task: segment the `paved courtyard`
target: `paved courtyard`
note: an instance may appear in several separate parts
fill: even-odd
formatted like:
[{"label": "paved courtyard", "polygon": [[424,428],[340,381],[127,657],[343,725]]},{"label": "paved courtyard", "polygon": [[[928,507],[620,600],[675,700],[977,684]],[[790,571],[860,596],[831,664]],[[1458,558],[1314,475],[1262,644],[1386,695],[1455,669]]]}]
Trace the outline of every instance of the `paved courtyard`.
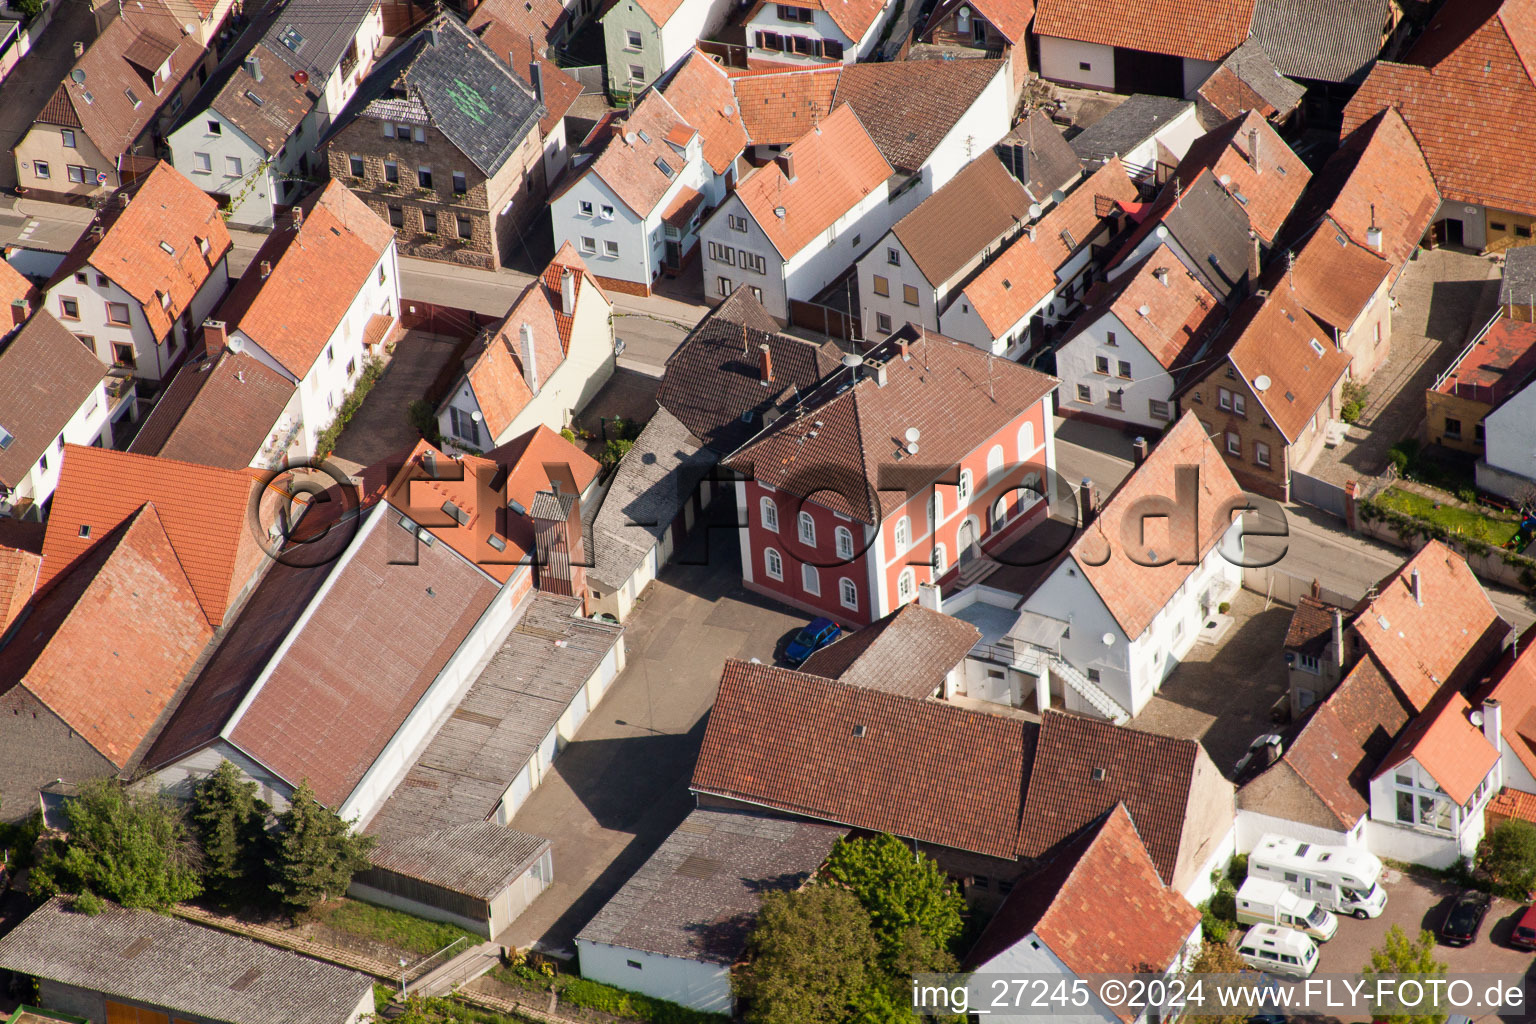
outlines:
[{"label": "paved courtyard", "polygon": [[[626,626],[627,667],[511,823],[512,828],[553,839],[555,882],[496,941],[515,948],[537,942],[543,950],[573,952],[575,935],[694,807],[688,785],[725,658],[754,657],[770,662],[779,643],[805,619],[742,589],[734,529],[696,530],[678,558],[646,592]],[[716,513],[733,508],[727,499],[715,505]]]},{"label": "paved courtyard", "polygon": [[1220,771],[1229,776],[1251,740],[1273,728],[1268,711],[1289,689],[1281,647],[1293,609],[1273,601],[1266,610],[1263,596],[1241,589],[1232,600],[1233,623],[1217,645],[1197,642],[1142,712],[1129,724],[1136,729],[1200,741]]},{"label": "paved courtyard", "polygon": [[338,439],[334,455],[351,472],[409,450],[421,437],[408,419],[408,406],[413,401],[422,398],[452,354],[456,341],[448,336],[412,330],[406,332],[397,343],[388,365]]},{"label": "paved courtyard", "polygon": [[1441,371],[1459,354],[1466,341],[1487,322],[1496,310],[1501,271],[1492,260],[1448,249],[1424,250],[1408,266],[1395,292],[1399,307],[1394,311],[1390,356],[1369,382],[1368,400],[1360,421],[1349,428],[1347,440],[1335,449],[1324,449],[1309,472],[1337,484],[1373,477],[1386,467],[1389,448],[1399,440],[1419,435],[1425,416],[1424,393]]}]

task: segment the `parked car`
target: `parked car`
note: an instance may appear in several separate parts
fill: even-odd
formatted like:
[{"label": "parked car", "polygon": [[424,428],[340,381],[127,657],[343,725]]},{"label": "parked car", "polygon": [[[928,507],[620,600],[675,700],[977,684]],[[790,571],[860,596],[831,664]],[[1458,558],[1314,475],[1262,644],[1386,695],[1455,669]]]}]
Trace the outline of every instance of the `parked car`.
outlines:
[{"label": "parked car", "polygon": [[1491,905],[1491,897],[1486,893],[1473,890],[1462,892],[1451,906],[1440,929],[1440,941],[1451,946],[1464,946],[1470,944],[1476,937]]},{"label": "parked car", "polygon": [[842,626],[825,617],[816,617],[788,643],[785,652],[785,660],[792,666],[797,666],[802,663],[818,650],[832,643],[842,635]]},{"label": "parked car", "polygon": [[1512,932],[1510,939],[1510,945],[1514,947],[1529,950],[1536,950],[1536,905],[1525,907]]},{"label": "parked car", "polygon": [[1254,739],[1243,756],[1235,765],[1233,779],[1235,784],[1240,784],[1257,775],[1280,759],[1284,749],[1282,736],[1275,733],[1266,733]]}]

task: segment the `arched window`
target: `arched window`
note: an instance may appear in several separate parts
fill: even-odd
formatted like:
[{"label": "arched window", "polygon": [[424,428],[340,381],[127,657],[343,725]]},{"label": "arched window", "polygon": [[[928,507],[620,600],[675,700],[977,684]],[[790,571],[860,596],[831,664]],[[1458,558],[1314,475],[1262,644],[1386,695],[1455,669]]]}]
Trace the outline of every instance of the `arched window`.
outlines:
[{"label": "arched window", "polygon": [[910,544],[911,527],[909,518],[904,516],[897,521],[894,530],[894,542],[896,553],[900,553],[906,551]]},{"label": "arched window", "polygon": [[936,579],[946,571],[947,567],[947,555],[945,547],[941,542],[934,545],[932,558],[933,574]]},{"label": "arched window", "polygon": [[972,487],[972,472],[967,469],[960,472],[957,490],[957,503],[962,507],[969,503]]},{"label": "arched window", "polygon": [[768,547],[765,551],[765,568],[768,576],[772,579],[782,581],[783,577],[783,563],[778,551]]},{"label": "arched window", "polygon": [[898,578],[897,594],[899,603],[905,603],[912,600],[915,595],[915,573],[909,568],[902,571]]},{"label": "arched window", "polygon": [[802,564],[802,587],[807,594],[819,596],[820,592],[818,571],[816,567],[808,564]]},{"label": "arched window", "polygon": [[1033,421],[1027,421],[1021,426],[1018,437],[1019,455],[1020,461],[1027,461],[1033,456],[1036,446]]},{"label": "arched window", "polygon": [[854,545],[852,532],[846,527],[838,526],[835,530],[835,538],[837,556],[844,559],[850,559],[854,557]]},{"label": "arched window", "polygon": [[1003,525],[1007,519],[1007,500],[1006,495],[998,498],[989,511],[989,531],[995,530]]},{"label": "arched window", "polygon": [[930,531],[939,524],[943,517],[943,504],[942,495],[936,485],[929,496],[927,507],[927,518]]},{"label": "arched window", "polygon": [[798,536],[800,541],[808,546],[814,547],[816,542],[816,528],[814,520],[809,512],[801,511],[798,515]]},{"label": "arched window", "polygon": [[858,610],[858,589],[851,579],[844,577],[839,580],[839,589],[840,601],[843,606],[853,610]]},{"label": "arched window", "polygon": [[1031,472],[1024,479],[1019,497],[1020,509],[1031,507],[1044,497],[1040,474],[1036,472]]},{"label": "arched window", "polygon": [[1002,444],[994,444],[989,451],[987,457],[987,476],[989,482],[995,482],[1002,474],[1005,456]]},{"label": "arched window", "polygon": [[778,514],[777,507],[774,501],[767,497],[762,497],[760,504],[762,525],[766,530],[778,532]]}]

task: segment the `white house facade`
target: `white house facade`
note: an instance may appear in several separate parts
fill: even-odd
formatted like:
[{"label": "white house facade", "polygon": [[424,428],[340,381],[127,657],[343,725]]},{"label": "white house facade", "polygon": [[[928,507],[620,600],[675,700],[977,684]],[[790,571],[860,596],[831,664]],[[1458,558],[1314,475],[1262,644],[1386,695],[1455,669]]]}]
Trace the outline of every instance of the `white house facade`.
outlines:
[{"label": "white house facade", "polygon": [[688,55],[699,40],[716,34],[724,25],[734,6],[731,0],[684,0],[674,8],[654,0],[621,0],[602,16],[605,55],[609,76],[609,92],[615,97],[637,95]]}]

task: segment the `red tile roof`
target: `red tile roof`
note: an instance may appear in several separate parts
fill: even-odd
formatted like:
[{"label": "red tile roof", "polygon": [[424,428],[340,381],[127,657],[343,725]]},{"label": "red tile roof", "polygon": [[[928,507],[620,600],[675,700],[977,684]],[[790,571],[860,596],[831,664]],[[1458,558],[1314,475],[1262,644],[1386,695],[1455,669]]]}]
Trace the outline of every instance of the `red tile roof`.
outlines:
[{"label": "red tile roof", "polygon": [[[394,239],[394,230],[340,182],[334,180],[302,202],[303,221],[298,230],[283,222],[274,230],[220,308],[218,315],[230,332],[243,332],[300,381],[307,375]],[[270,264],[270,276],[262,278],[262,264]]]},{"label": "red tile roof", "polygon": [[1499,751],[1468,718],[1472,708],[1464,697],[1453,689],[1444,689],[1433,704],[1415,719],[1402,733],[1393,749],[1376,770],[1376,778],[1391,771],[1411,758],[1416,761],[1457,804],[1464,806],[1498,761]]},{"label": "red tile roof", "polygon": [[[160,162],[144,177],[111,197],[92,223],[105,229],[99,240],[87,229],[63,261],[46,287],[50,290],[85,265],[91,266],[128,292],[141,306],[156,339],[163,339],[232,247],[232,241],[214,200],[165,162]],[[122,198],[130,199],[126,207],[119,205]]]},{"label": "red tile roof", "polygon": [[1487,804],[1487,823],[1490,828],[1499,821],[1515,818],[1536,824],[1536,795],[1515,789],[1504,787]]},{"label": "red tile roof", "polygon": [[813,653],[799,668],[801,672],[917,698],[930,697],[943,685],[949,673],[959,667],[981,639],[981,632],[968,622],[909,602],[865,627],[849,632],[832,644]]},{"label": "red tile roof", "polygon": [[0,311],[8,311],[10,306],[17,300],[27,301],[31,308],[36,308],[40,301],[40,290],[2,259],[0,259]]},{"label": "red tile roof", "polygon": [[949,281],[979,260],[982,251],[1029,219],[1032,199],[1017,180],[990,149],[977,157],[937,191],[900,220],[891,229],[926,279],[936,287]]},{"label": "red tile roof", "polygon": [[1119,212],[1119,204],[1135,203],[1139,194],[1118,157],[1112,157],[1068,195],[1064,201],[1049,211],[1037,224],[1037,239],[1048,262],[1054,269],[1061,267],[1100,228],[1111,212]]},{"label": "red tile roof", "polygon": [[904,493],[883,481],[903,472],[907,454],[899,446],[909,427],[920,430],[922,467],[953,467],[990,437],[1016,420],[1057,386],[1056,379],[1010,361],[993,359],[986,350],[931,333],[920,333],[908,324],[865,356],[885,363],[886,382],[882,387],[873,370],[864,370],[859,381],[848,387],[848,371],[840,371],[805,397],[794,413],[787,414],[723,462],[726,467],[752,473],[758,481],[814,500],[835,512],[875,525],[907,501]]},{"label": "red tile roof", "polygon": [[790,71],[779,69],[767,74],[738,76],[732,80],[740,120],[751,142],[760,145],[786,145],[799,139],[830,114],[842,70],[841,65]]},{"label": "red tile roof", "polygon": [[1247,38],[1255,4],[1254,0],[1152,0],[1136,5],[1107,4],[1094,0],[1038,0],[1033,31],[1036,35],[1069,39],[1206,61],[1219,61]]},{"label": "red tile roof", "polygon": [[1294,254],[1293,264],[1287,277],[1307,312],[1326,328],[1335,328],[1341,332],[1348,330],[1364,310],[1393,269],[1387,261],[1369,249],[1352,241],[1329,219],[1324,219]]},{"label": "red tile roof", "polygon": [[277,428],[296,389],[291,381],[247,352],[235,353],[226,349],[213,359],[199,359],[182,366],[134,437],[128,451],[238,471],[251,466]]},{"label": "red tile roof", "polygon": [[[668,140],[680,129],[693,129],[660,91],[648,91],[627,116],[611,113],[591,131],[583,148],[596,154],[576,173],[565,178],[566,185],[556,190],[561,193],[586,174],[596,175],[621,201],[640,217],[647,217],[670,192],[685,160]],[[671,175],[662,170],[657,161],[663,162],[672,170]]]},{"label": "red tile roof", "polygon": [[892,175],[894,171],[871,139],[851,107],[843,105],[785,150],[795,162],[796,179],[789,182],[778,161],[752,171],[739,182],[736,195],[782,257],[789,259],[810,244]]},{"label": "red tile roof", "polygon": [[[1341,131],[1343,137],[1387,107],[1398,109],[1422,149],[1444,200],[1481,205],[1536,216],[1536,198],[1531,189],[1527,140],[1536,120],[1536,44],[1529,26],[1536,21],[1536,0],[1463,0],[1444,5],[1402,63],[1378,61],[1344,110]],[[1480,126],[1475,143],[1468,142],[1468,125]]]},{"label": "red tile roof", "polygon": [[980,4],[969,0],[948,0],[939,4],[930,15],[923,34],[926,39],[933,28],[941,20],[948,17],[955,9],[963,4],[971,7],[993,27],[1000,31],[1009,43],[1016,45],[1024,41],[1027,28],[1035,13],[1035,0],[984,0]]},{"label": "red tile roof", "polygon": [[118,768],[128,767],[169,706],[213,634],[153,503],[144,503],[102,533],[100,542],[47,592],[40,594],[0,656],[0,679],[23,686]]},{"label": "red tile roof", "polygon": [[[1202,169],[1208,169],[1245,209],[1251,226],[1267,245],[1273,241],[1312,177],[1310,170],[1292,151],[1267,120],[1257,112],[1249,111],[1195,140],[1174,173],[1182,181],[1194,181]],[[1257,132],[1257,153],[1253,150]]]},{"label": "red tile roof", "polygon": [[1104,310],[1112,312],[1163,367],[1169,369],[1182,368],[1206,343],[1224,316],[1220,303],[1189,271],[1167,244],[1162,244],[1137,266],[1112,283],[1113,289],[1098,306],[1079,317],[1079,323],[1089,324]]},{"label": "red tile roof", "polygon": [[108,369],[47,310],[40,310],[7,340],[0,341],[0,425],[13,437],[0,454],[0,485],[16,489],[41,457],[50,453],[65,427],[100,390]]},{"label": "red tile roof", "polygon": [[4,633],[31,597],[35,589],[42,559],[38,553],[0,544],[0,636]]},{"label": "red tile roof", "polygon": [[1510,752],[1525,766],[1526,770],[1536,776],[1536,656],[1532,646],[1533,636],[1528,629],[1515,650],[1506,650],[1493,670],[1491,681],[1475,698],[1479,704],[1491,697],[1500,703],[1501,735]]},{"label": "red tile roof", "polygon": [[[1368,597],[1356,610],[1351,626],[1368,650],[1378,659],[1387,675],[1419,711],[1428,706],[1435,693],[1451,679],[1463,685],[1492,662],[1509,630],[1463,558],[1440,542],[1431,541],[1375,587],[1375,597]],[[1422,605],[1412,596],[1413,571],[1417,570]]]},{"label": "red tile roof", "polygon": [[724,174],[746,147],[748,141],[741,110],[729,76],[710,56],[695,48],[680,64],[662,90],[669,103],[701,137],[703,158],[716,174]]},{"label": "red tile roof", "polygon": [[1454,395],[1496,407],[1524,387],[1536,370],[1536,324],[1514,320],[1501,316],[1484,331],[1437,383],[1434,390],[1442,394]]},{"label": "red tile roof", "polygon": [[248,520],[248,506],[257,483],[246,473],[97,448],[66,445],[43,548],[43,571],[38,585],[44,588],[60,577],[68,568],[147,503],[154,503],[159,521],[209,623],[216,627],[223,623],[228,607],[264,557]]},{"label": "red tile roof", "polygon": [[532,78],[531,65],[536,60],[540,62],[542,101],[546,111],[540,122],[541,135],[547,136],[561,121],[581,94],[581,85],[550,57],[547,43],[556,26],[568,20],[563,5],[557,0],[485,0],[474,8],[467,24],[496,55],[506,62],[515,74],[531,87]]},{"label": "red tile roof", "polygon": [[[1238,500],[1242,491],[1193,412],[1188,412],[1169,429],[1144,462],[1123,481],[1069,550],[1072,557],[1128,638],[1139,638],[1177,591],[1198,568],[1198,563],[1221,540],[1231,523],[1229,503]],[[1199,510],[1204,520],[1193,525],[1162,516],[1139,523],[1130,518],[1148,498],[1172,500],[1183,518]],[[1197,492],[1187,500],[1179,493],[1177,470],[1188,466],[1198,469]],[[1195,552],[1178,552],[1174,535],[1187,531],[1195,534]]]},{"label": "red tile roof", "polygon": [[[1151,972],[1160,973],[1173,965],[1200,921],[1200,913],[1181,895],[1162,881],[1124,804],[1118,804],[1084,834],[1063,847],[1044,868],[1018,881],[967,957],[967,966],[984,971],[990,962],[1030,936],[1036,936],[1074,975]],[[1135,1020],[1138,1011],[1129,1009],[1118,1012],[1123,1021]]]}]

